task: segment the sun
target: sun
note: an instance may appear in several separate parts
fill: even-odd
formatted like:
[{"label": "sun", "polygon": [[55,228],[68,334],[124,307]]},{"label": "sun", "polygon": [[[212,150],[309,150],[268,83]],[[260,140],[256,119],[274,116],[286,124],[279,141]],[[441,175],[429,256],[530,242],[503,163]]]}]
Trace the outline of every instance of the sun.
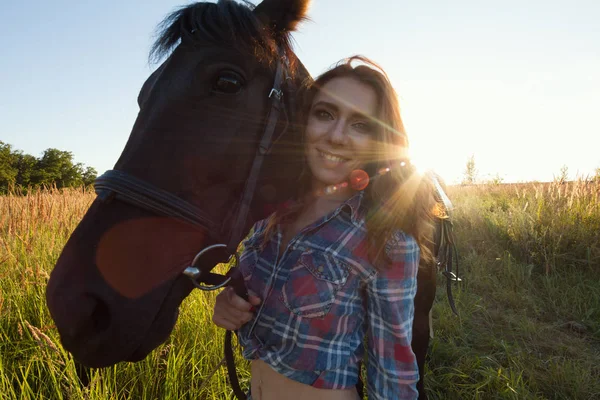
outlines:
[{"label": "sun", "polygon": [[432,170],[433,166],[430,159],[428,161],[427,155],[417,152],[410,150],[410,162],[416,169],[418,173],[422,175]]},{"label": "sun", "polygon": [[429,148],[424,151],[420,150],[425,147],[411,146],[409,153],[410,162],[417,171],[418,173],[422,175],[433,171],[437,173],[436,168],[436,160]]},{"label": "sun", "polygon": [[455,183],[460,179],[462,172],[460,165],[460,161],[457,163],[455,152],[445,148],[431,145],[427,143],[421,143],[416,141],[411,143],[409,154],[411,164],[415,167],[418,173],[424,174],[433,172],[440,177],[447,183]]}]

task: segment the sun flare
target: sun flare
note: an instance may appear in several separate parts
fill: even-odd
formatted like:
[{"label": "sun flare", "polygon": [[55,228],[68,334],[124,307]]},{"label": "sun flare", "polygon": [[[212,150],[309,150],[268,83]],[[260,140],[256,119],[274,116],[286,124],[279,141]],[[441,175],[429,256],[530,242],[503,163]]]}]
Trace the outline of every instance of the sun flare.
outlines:
[{"label": "sun flare", "polygon": [[[436,169],[436,160],[434,156],[431,151],[426,148],[422,147],[415,146],[411,146],[409,153],[410,162],[416,169],[418,173],[423,174],[433,171],[440,173]],[[421,151],[421,149],[425,148],[425,151]]]},{"label": "sun flare", "polygon": [[411,164],[415,167],[418,173],[422,175],[426,173],[433,172],[440,177],[447,183],[457,183],[462,174],[462,169],[460,164],[460,160],[453,158],[454,151],[429,145],[415,141],[411,143],[409,154]]}]

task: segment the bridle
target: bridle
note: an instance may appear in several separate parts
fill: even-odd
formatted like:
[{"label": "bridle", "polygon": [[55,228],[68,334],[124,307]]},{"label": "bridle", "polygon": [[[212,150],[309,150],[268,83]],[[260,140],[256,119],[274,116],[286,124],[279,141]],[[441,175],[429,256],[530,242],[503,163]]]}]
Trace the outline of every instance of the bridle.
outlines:
[{"label": "bridle", "polygon": [[[213,218],[200,209],[177,196],[122,171],[114,170],[107,171],[95,180],[94,186],[99,199],[105,203],[115,199],[157,214],[178,219],[199,227],[207,233],[212,244],[201,249],[194,258],[190,266],[184,270],[183,274],[190,278],[196,288],[206,291],[211,291],[227,286],[232,286],[238,295],[247,300],[248,294],[236,261],[225,276],[211,272],[215,265],[201,262],[208,252],[220,251],[224,256],[221,262],[230,261],[233,256],[237,259],[236,252],[238,245],[246,233],[244,230],[265,156],[269,153],[273,145],[290,126],[290,117],[294,112],[294,86],[289,69],[289,61],[280,49],[273,84],[268,96],[270,104],[265,127],[233,218],[233,223],[225,244],[222,239],[223,233],[222,224],[215,222]],[[225,339],[225,355],[231,385],[236,396],[240,399],[246,398],[239,385],[235,368],[231,343],[231,331],[227,331]],[[275,137],[275,131],[283,114],[285,124],[280,133]],[[289,100],[286,108],[284,93]]]}]

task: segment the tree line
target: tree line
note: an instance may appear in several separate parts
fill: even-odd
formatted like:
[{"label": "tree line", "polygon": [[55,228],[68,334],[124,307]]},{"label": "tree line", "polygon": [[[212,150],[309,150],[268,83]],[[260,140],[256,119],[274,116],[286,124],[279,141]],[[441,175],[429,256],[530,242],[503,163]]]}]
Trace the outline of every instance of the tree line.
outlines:
[{"label": "tree line", "polygon": [[50,187],[62,188],[87,186],[92,185],[98,173],[94,168],[75,162],[72,152],[50,148],[46,149],[39,158],[15,149],[10,145],[0,140],[0,194],[4,194],[16,188],[27,191],[31,188]]}]

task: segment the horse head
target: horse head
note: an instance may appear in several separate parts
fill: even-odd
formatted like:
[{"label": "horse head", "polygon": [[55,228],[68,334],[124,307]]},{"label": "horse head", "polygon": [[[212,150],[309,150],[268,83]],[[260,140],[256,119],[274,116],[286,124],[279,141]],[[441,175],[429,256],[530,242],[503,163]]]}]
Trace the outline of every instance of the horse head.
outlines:
[{"label": "horse head", "polygon": [[[201,247],[228,240],[240,201],[263,132],[268,125],[273,83],[284,68],[284,100],[281,115],[274,123],[274,134],[255,180],[256,187],[241,224],[245,230],[255,221],[266,216],[277,203],[291,196],[300,171],[301,154],[298,150],[301,138],[291,105],[297,93],[291,90],[310,76],[290,48],[290,34],[307,13],[308,0],[265,0],[256,7],[227,0],[214,3],[193,3],[166,17],[151,54],[164,61],[144,83],[138,97],[140,110],[127,143],[112,172],[112,190],[101,191],[69,239],[51,274],[46,293],[47,303],[65,348],[81,363],[94,367],[108,366],[120,361],[139,361],[166,339],[176,322],[179,305],[194,287],[183,272]],[[206,224],[194,224],[185,219],[153,212],[153,207],[141,207],[148,199],[138,199],[137,203],[122,201],[114,192],[122,194],[139,186],[156,188],[160,201],[169,195],[203,214]],[[115,189],[115,177],[128,177]]]}]

